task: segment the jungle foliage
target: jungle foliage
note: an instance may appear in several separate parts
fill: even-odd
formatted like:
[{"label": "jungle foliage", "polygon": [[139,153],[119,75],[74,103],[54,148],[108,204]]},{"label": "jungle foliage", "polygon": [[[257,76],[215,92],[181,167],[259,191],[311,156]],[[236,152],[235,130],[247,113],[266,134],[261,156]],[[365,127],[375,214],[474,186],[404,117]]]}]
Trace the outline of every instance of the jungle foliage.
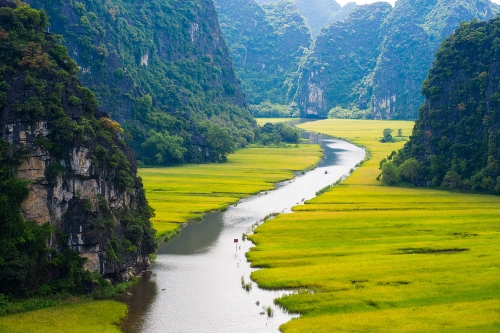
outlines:
[{"label": "jungle foliage", "polygon": [[[79,75],[82,83],[94,91],[101,107],[111,114],[112,118],[120,122],[125,130],[125,140],[137,153],[137,159],[144,164],[168,165],[190,162],[206,162],[219,160],[219,147],[212,146],[207,127],[202,124],[209,120],[216,128],[221,127],[241,145],[247,138],[240,132],[252,131],[255,125],[235,76],[225,43],[220,32],[213,1],[205,0],[186,1],[176,0],[154,0],[145,2],[116,0],[105,1],[89,0],[28,0],[32,6],[44,9],[50,19],[50,31],[64,36],[63,42],[80,66]],[[147,141],[146,147],[141,146]]]},{"label": "jungle foliage", "polygon": [[426,101],[419,111],[419,116],[409,142],[400,150],[390,155],[387,163],[383,164],[384,178],[387,178],[384,169],[397,168],[397,174],[405,180],[417,185],[439,186],[451,189],[500,194],[500,65],[500,17],[486,22],[474,21],[470,23],[462,23],[452,36],[444,41],[437,53],[435,62],[422,86],[422,93],[426,96]]}]

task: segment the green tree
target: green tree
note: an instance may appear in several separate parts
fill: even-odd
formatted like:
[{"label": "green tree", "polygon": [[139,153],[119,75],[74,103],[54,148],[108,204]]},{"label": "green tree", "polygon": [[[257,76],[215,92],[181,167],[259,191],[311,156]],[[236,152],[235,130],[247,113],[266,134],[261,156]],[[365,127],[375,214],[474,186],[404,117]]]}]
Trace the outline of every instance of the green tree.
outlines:
[{"label": "green tree", "polygon": [[391,186],[397,184],[399,181],[398,170],[397,168],[392,162],[388,161],[389,162],[385,162],[382,166],[382,171],[383,181],[386,185],[390,185]]},{"label": "green tree", "polygon": [[420,170],[421,169],[420,164],[417,160],[413,158],[408,158],[404,163],[400,165],[398,169],[398,173],[401,179],[408,182],[413,183],[411,184],[416,185],[419,178]]},{"label": "green tree", "polygon": [[392,136],[393,130],[389,128],[387,128],[383,130],[383,136],[381,140],[379,141],[385,143],[389,142],[393,142],[395,141],[393,137]]},{"label": "green tree", "polygon": [[182,146],[183,142],[182,138],[176,135],[171,135],[167,132],[158,132],[151,130],[148,138],[142,145],[144,155],[147,159],[148,164],[171,165],[181,163],[186,149]]},{"label": "green tree", "polygon": [[228,154],[233,153],[235,149],[235,144],[227,130],[226,130],[218,125],[211,125],[206,134],[206,142],[210,150],[212,155],[212,159],[219,162],[223,162],[227,160]]}]

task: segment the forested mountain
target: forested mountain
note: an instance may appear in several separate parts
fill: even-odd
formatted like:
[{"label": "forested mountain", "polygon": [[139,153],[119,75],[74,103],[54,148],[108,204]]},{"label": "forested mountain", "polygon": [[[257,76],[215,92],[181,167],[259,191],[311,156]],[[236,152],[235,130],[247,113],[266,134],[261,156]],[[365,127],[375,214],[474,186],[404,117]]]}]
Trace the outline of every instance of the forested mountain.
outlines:
[{"label": "forested mountain", "polygon": [[83,83],[96,93],[101,107],[108,112],[124,126],[126,139],[137,152],[139,160],[147,164],[170,164],[188,162],[212,161],[222,159],[234,148],[233,142],[243,145],[252,140],[254,123],[235,75],[226,45],[220,29],[214,5],[212,0],[171,0],[131,1],[117,0],[99,1],[95,0],[67,1],[27,0],[34,8],[43,8],[49,16],[51,32],[62,35],[71,55],[81,66],[79,76]]},{"label": "forested mountain", "polygon": [[285,104],[290,103],[295,93],[297,69],[301,58],[311,43],[311,34],[303,18],[292,1],[284,0],[261,7],[254,0],[216,0],[222,30],[230,48],[234,63],[250,104],[259,104],[268,100],[274,103]]},{"label": "forested mountain", "polygon": [[103,112],[98,110],[98,102],[90,90],[81,85],[77,78],[78,67],[55,36],[45,32],[49,24],[45,12],[32,9],[27,5],[0,0],[0,285],[0,293],[22,295],[62,293],[79,293],[92,290],[96,283],[102,286],[106,284],[100,274],[116,280],[126,279],[148,268],[149,256],[156,249],[155,234],[149,220],[152,212],[147,203],[141,181],[136,175],[137,169],[133,153],[122,139],[123,129]]},{"label": "forested mountain", "polygon": [[488,0],[398,0],[392,14],[387,19],[387,24],[381,32],[385,38],[380,47],[381,51],[374,74],[373,93],[373,114],[375,118],[408,119],[416,119],[419,107],[423,101],[419,87],[427,75],[436,51],[444,38],[448,36],[463,22],[470,21],[474,18],[485,20],[493,18],[492,3]]},{"label": "forested mountain", "polygon": [[315,41],[313,49],[306,61],[301,67],[301,75],[299,83],[299,89],[296,99],[305,116],[326,115],[333,106],[339,106],[348,109],[354,100],[362,108],[366,109],[367,99],[371,93],[370,78],[376,65],[378,53],[378,47],[384,38],[380,33],[382,24],[393,8],[390,4],[380,2],[357,7],[344,22],[337,22],[324,29]]},{"label": "forested mountain", "polygon": [[452,36],[444,42],[437,53],[435,62],[422,86],[422,92],[425,96],[425,102],[419,111],[419,115],[410,140],[399,153],[391,158],[393,162],[385,162],[383,169],[397,168],[403,180],[419,184],[425,184],[477,191],[500,193],[500,17],[486,22],[462,23]]},{"label": "forested mountain", "polygon": [[[342,63],[352,63],[369,73],[356,82],[346,78],[341,70],[333,72],[325,71],[317,73],[312,84],[302,75],[303,79],[299,89],[298,102],[303,113],[316,114],[325,117],[332,108],[339,106],[353,110],[361,109],[361,115],[368,114],[377,119],[415,119],[423,99],[420,95],[420,84],[425,78],[432,63],[433,56],[442,40],[456,29],[461,22],[477,18],[483,21],[492,18],[496,7],[488,0],[399,0],[378,30],[372,30],[378,37],[368,34],[364,37],[359,34],[369,23],[358,18],[360,7],[353,11],[342,24],[336,24],[337,28],[324,29],[314,46],[311,55],[316,68],[327,67],[315,58],[320,54],[328,57],[323,61],[330,66],[338,61],[332,55],[343,55]],[[374,57],[366,62],[360,62],[358,50],[372,44],[376,37],[381,42],[373,48],[369,55]],[[322,102],[310,104],[305,96],[310,95],[313,100],[318,91],[325,91],[329,89],[331,94],[322,95]],[[357,38],[349,38],[350,29]],[[305,66],[303,70],[307,73],[310,69]],[[340,91],[340,95],[335,94],[334,90]],[[374,16],[368,20],[377,20]],[[332,41],[326,44],[325,40]]]}]

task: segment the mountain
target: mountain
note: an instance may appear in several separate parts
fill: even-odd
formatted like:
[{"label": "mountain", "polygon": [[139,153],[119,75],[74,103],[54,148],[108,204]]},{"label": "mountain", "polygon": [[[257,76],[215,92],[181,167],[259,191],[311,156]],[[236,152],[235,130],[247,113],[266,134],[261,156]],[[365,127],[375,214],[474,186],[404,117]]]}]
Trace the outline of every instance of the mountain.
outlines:
[{"label": "mountain", "polygon": [[224,159],[235,147],[227,144],[222,151],[212,138],[215,132],[225,136],[228,142],[237,142],[241,146],[253,140],[253,129],[255,125],[234,72],[228,50],[220,29],[216,11],[212,0],[171,0],[131,1],[117,0],[99,1],[95,0],[63,1],[28,0],[29,4],[38,9],[43,8],[50,18],[50,32],[62,35],[71,57],[77,61],[80,67],[79,76],[83,84],[95,92],[101,107],[122,124],[126,131],[126,140],[136,150],[138,160],[147,164],[174,164],[188,162],[204,162]]},{"label": "mountain", "polygon": [[243,88],[250,104],[259,104],[268,100],[274,103],[285,104],[290,103],[295,93],[297,72],[300,60],[311,43],[311,35],[305,21],[292,1],[284,0],[266,5],[262,7],[252,0],[216,0],[216,3],[222,30],[229,46],[234,63]]},{"label": "mountain", "polygon": [[369,95],[371,91],[362,91],[361,83],[369,80],[377,63],[378,47],[383,39],[380,31],[383,23],[393,8],[387,3],[381,2],[357,7],[343,22],[336,22],[323,29],[316,39],[312,51],[308,56],[306,61],[301,67],[301,75],[299,83],[299,88],[296,100],[305,116],[326,116],[331,108],[335,106],[341,106],[346,109],[355,101],[359,104],[364,104],[368,102],[358,101],[358,95]]},{"label": "mountain", "polygon": [[49,24],[46,12],[33,9],[27,5],[0,0],[0,179],[0,293],[25,295],[35,292],[43,293],[69,292],[80,293],[106,283],[93,272],[114,280],[125,280],[149,267],[149,255],[156,250],[155,235],[150,222],[152,211],[146,200],[132,151],[123,140],[121,127],[98,108],[98,102],[90,90],[81,85],[76,75],[79,71],[77,64],[70,58],[65,47],[58,43],[59,37],[45,32]]},{"label": "mountain", "polygon": [[374,72],[373,95],[372,97],[374,118],[389,119],[416,119],[419,107],[424,99],[420,94],[420,84],[426,77],[433,60],[434,55],[442,40],[451,34],[463,21],[470,21],[474,18],[485,20],[493,18],[492,3],[488,0],[399,0],[381,32],[385,37],[383,42],[380,46],[381,51],[377,65]]},{"label": "mountain", "polygon": [[436,54],[436,58],[427,78],[422,85],[422,92],[425,96],[425,101],[419,111],[419,115],[410,140],[392,160],[404,178],[406,174],[402,169],[408,169],[408,165],[414,165],[413,183],[492,193],[500,194],[500,17],[486,22],[462,23],[450,38],[444,41]]},{"label": "mountain", "polygon": [[[369,23],[359,19],[356,13],[362,5],[352,12],[340,25],[334,23],[333,28],[324,29],[313,47],[310,55],[313,59],[309,63],[315,63],[315,68],[328,67],[322,64],[320,55],[326,56],[325,63],[331,67],[334,55],[344,57],[335,71],[318,71],[311,85],[304,79],[311,70],[304,65],[297,102],[302,111],[312,115],[326,116],[331,109],[337,107],[348,108],[356,114],[364,116],[368,114],[373,119],[415,119],[423,99],[420,93],[420,84],[425,78],[432,64],[433,56],[442,40],[456,29],[464,21],[469,21],[475,18],[486,20],[494,17],[494,5],[488,0],[399,0],[393,9],[378,28],[373,27],[372,35],[360,33]],[[358,65],[366,75],[356,76],[355,81],[343,74],[343,68],[353,69],[350,63]],[[376,51],[376,61],[364,62],[360,60],[360,53],[355,51],[359,48],[365,49],[370,48],[370,58]],[[305,96],[310,95],[313,100],[318,91],[331,91],[322,97],[322,102],[307,104]],[[376,17],[368,18],[373,25]],[[350,38],[349,33],[353,34],[357,38]],[[380,2],[371,5],[383,6]],[[375,39],[381,43],[373,45]],[[320,42],[329,39],[330,43]]]}]

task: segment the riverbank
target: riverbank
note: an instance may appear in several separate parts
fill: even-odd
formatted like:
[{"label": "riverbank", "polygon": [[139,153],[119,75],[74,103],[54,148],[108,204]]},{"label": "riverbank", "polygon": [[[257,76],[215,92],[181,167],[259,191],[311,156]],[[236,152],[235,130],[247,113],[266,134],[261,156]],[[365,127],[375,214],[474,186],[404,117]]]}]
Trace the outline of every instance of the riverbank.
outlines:
[{"label": "riverbank", "polygon": [[200,220],[207,212],[222,210],[244,198],[268,190],[274,189],[276,183],[293,178],[296,172],[300,172],[314,166],[321,159],[322,153],[318,145],[305,145],[293,146],[286,148],[250,148],[239,150],[234,154],[230,155],[226,163],[218,164],[188,165],[165,168],[145,168],[139,170],[139,174],[142,178],[149,203],[155,210],[156,217],[152,219],[154,228],[158,231],[157,236],[164,239],[170,239],[180,231],[183,224],[191,220]]},{"label": "riverbank", "polygon": [[380,160],[401,146],[404,142],[383,144],[378,141],[384,128],[401,129],[405,135],[411,134],[412,122],[333,120],[301,124],[300,128],[343,138],[369,149],[371,157],[344,182],[303,205],[296,207],[294,214],[281,215],[259,227],[251,238],[257,245],[248,255],[254,266],[267,267],[253,273],[252,278],[261,286],[267,288],[297,288],[306,291],[277,300],[279,304],[291,311],[301,313],[303,317],[291,321],[281,327],[283,332],[364,332],[490,332],[499,330],[500,322],[497,309],[500,305],[500,232],[500,197],[462,194],[436,190],[386,187],[376,180]]}]

